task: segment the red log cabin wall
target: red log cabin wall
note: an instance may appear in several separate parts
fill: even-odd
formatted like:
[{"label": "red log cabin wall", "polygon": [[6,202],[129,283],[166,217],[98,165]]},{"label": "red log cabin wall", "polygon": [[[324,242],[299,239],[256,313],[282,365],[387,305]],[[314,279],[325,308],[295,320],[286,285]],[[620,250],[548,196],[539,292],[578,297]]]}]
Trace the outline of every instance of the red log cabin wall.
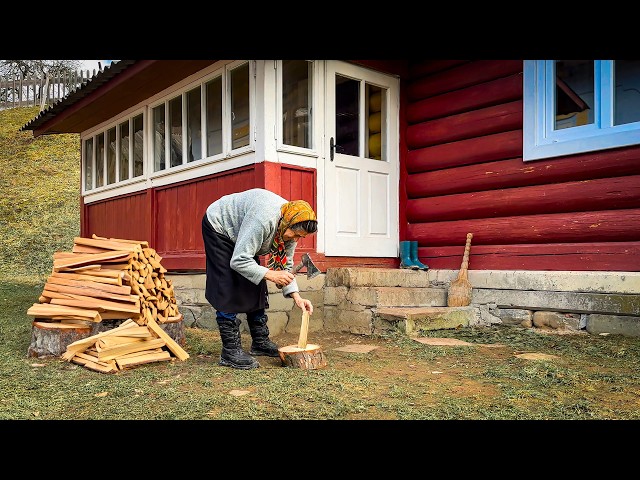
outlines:
[{"label": "red log cabin wall", "polygon": [[640,271],[640,147],[629,147],[528,162],[522,161],[523,115],[523,62],[506,60],[473,61],[419,61],[410,63],[406,95],[406,152],[404,170],[406,200],[406,239],[419,241],[419,257],[433,269],[459,269],[467,232],[473,233],[469,268],[479,270],[509,270]]},{"label": "red log cabin wall", "polygon": [[[315,170],[265,162],[212,175],[82,206],[82,235],[88,238],[92,235],[139,240],[147,240],[162,257],[162,265],[170,271],[203,271],[205,267],[204,248],[201,233],[201,220],[209,204],[227,194],[258,187],[267,188],[288,199],[303,199],[316,209],[316,183]],[[315,252],[316,244],[315,236],[300,240],[295,257],[295,262],[306,252]]]}]

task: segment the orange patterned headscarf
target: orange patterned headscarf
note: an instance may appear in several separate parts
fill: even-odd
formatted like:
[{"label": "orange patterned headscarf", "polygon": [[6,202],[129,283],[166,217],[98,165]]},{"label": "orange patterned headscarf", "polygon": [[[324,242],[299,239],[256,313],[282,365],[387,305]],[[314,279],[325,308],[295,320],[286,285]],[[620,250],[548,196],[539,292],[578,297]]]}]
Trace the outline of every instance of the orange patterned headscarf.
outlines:
[{"label": "orange patterned headscarf", "polygon": [[306,201],[300,200],[286,202],[281,208],[281,218],[278,225],[278,229],[275,236],[269,252],[269,260],[266,267],[272,270],[284,270],[287,262],[287,257],[285,251],[284,242],[282,239],[284,232],[292,225],[301,222],[311,220],[317,220],[316,215],[311,206]]}]

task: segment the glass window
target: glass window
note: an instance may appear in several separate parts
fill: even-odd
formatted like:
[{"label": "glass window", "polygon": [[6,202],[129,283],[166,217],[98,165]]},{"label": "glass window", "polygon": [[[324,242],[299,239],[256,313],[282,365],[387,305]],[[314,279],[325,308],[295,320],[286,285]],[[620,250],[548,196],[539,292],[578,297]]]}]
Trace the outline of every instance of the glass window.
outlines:
[{"label": "glass window", "polygon": [[93,138],[90,138],[85,141],[84,146],[84,180],[85,190],[91,190],[93,187],[93,171],[94,159],[93,142]]},{"label": "glass window", "polygon": [[367,109],[366,120],[366,129],[368,137],[366,144],[366,157],[371,159],[380,160],[386,160],[386,147],[385,143],[386,135],[386,96],[382,88],[373,85],[365,84],[367,100],[366,105]]},{"label": "glass window", "polygon": [[[83,141],[83,180],[86,191],[107,186],[118,186],[119,181],[130,184],[132,179],[183,167],[189,163],[230,155],[231,150],[251,146],[251,105],[252,65],[250,61],[238,61],[228,65],[223,65],[200,80],[171,93],[156,103],[147,106],[145,112],[127,118],[123,118]],[[310,95],[308,84],[311,70],[296,72],[299,92],[303,97]],[[310,127],[301,123],[300,145],[309,145]],[[299,61],[298,69],[310,69],[307,61]],[[300,99],[302,107],[310,104],[309,100]],[[147,111],[151,120],[149,126],[144,119]],[[233,154],[246,153],[242,150]]]},{"label": "glass window", "polygon": [[222,153],[222,112],[223,108],[222,99],[222,77],[218,77],[206,83],[206,97],[205,101],[206,107],[207,154],[207,156],[211,156]]},{"label": "glass window", "polygon": [[154,137],[153,146],[154,171],[160,171],[165,169],[165,107],[163,103],[153,109],[153,133]]},{"label": "glass window", "polygon": [[640,61],[636,60],[616,60],[614,71],[614,125],[623,125],[640,121]]},{"label": "glass window", "polygon": [[143,144],[144,135],[143,128],[143,115],[141,114],[133,118],[133,169],[133,176],[136,177],[142,176],[144,171],[143,167],[144,163],[143,151],[144,153]]},{"label": "glass window", "polygon": [[640,60],[529,60],[524,63],[523,159],[527,161],[640,144]]},{"label": "glass window", "polygon": [[312,63],[304,60],[282,60],[282,136],[284,144],[305,148],[311,148],[312,107]]},{"label": "glass window", "polygon": [[201,145],[202,141],[201,126],[201,89],[200,86],[187,92],[187,124],[188,154],[187,161],[190,162],[202,159],[202,150]]},{"label": "glass window", "polygon": [[595,90],[594,79],[594,62],[590,60],[579,60],[577,61],[556,61],[555,109],[554,121],[556,130],[594,123],[594,94]]},{"label": "glass window", "polygon": [[116,182],[116,128],[114,127],[106,131],[107,137],[107,184],[112,184]]},{"label": "glass window", "polygon": [[[139,114],[103,131],[83,140],[83,167],[84,189],[86,191],[128,180],[133,177],[143,176],[143,147],[144,135],[143,114]],[[133,128],[133,135],[130,134]]]},{"label": "glass window", "polygon": [[105,149],[104,132],[96,136],[96,188],[104,186],[105,162]]},{"label": "glass window", "polygon": [[340,75],[336,75],[335,80],[335,89],[336,107],[335,111],[336,145],[336,152],[343,154],[355,156],[359,156],[359,121],[360,103],[359,99],[360,89],[360,82]]},{"label": "glass window", "polygon": [[182,165],[182,96],[178,96],[169,102],[170,134],[170,166],[174,167]]},{"label": "glass window", "polygon": [[230,71],[230,77],[231,125],[232,139],[232,149],[236,149],[245,146],[249,145],[250,141],[249,133],[250,133],[249,91],[249,64],[247,63]]},{"label": "glass window", "polygon": [[130,147],[129,128],[129,121],[128,120],[119,125],[120,146],[119,153],[119,181],[127,180],[129,177],[129,151]]}]

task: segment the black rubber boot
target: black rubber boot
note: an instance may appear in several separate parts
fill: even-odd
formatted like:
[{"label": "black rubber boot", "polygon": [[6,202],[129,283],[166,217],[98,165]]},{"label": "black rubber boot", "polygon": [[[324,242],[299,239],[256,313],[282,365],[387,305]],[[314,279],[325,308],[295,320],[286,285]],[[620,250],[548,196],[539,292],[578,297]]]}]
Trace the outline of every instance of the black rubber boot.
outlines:
[{"label": "black rubber boot", "polygon": [[261,316],[247,321],[252,339],[252,343],[250,351],[250,355],[261,356],[279,357],[278,346],[269,339],[269,330],[267,324],[268,316],[265,314]]},{"label": "black rubber boot", "polygon": [[219,363],[219,365],[232,367],[238,369],[254,369],[260,366],[257,360],[243,350],[241,343],[240,326],[241,322],[238,318],[234,319],[216,318],[218,325],[222,342],[222,348]]}]

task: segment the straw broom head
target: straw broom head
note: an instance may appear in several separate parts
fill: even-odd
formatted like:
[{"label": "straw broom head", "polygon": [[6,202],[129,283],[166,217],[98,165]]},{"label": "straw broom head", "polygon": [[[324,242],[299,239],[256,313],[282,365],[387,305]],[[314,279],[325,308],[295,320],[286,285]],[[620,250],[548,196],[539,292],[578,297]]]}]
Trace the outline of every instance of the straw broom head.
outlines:
[{"label": "straw broom head", "polygon": [[468,233],[461,267],[456,280],[452,281],[448,289],[447,304],[450,307],[468,306],[471,302],[472,286],[468,279],[468,265],[471,240],[473,236],[473,233]]}]

